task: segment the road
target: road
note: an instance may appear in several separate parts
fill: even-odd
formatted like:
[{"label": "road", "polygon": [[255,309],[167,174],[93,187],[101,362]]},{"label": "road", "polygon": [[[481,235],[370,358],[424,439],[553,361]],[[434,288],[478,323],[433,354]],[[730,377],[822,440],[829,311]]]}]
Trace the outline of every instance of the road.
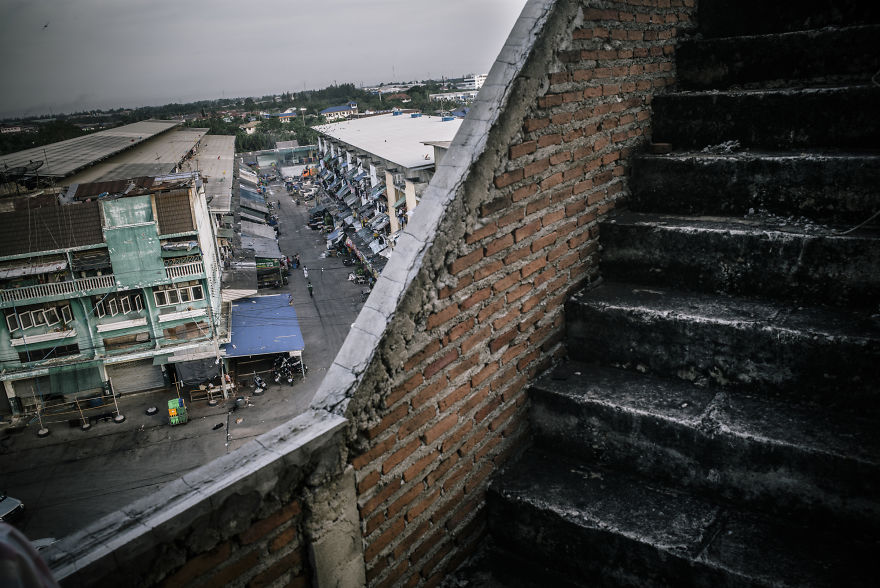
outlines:
[{"label": "road", "polygon": [[[309,370],[306,378],[293,384],[271,384],[264,395],[249,397],[252,405],[229,413],[232,401],[211,408],[203,401],[188,405],[190,420],[186,425],[170,427],[164,407],[175,394],[167,391],[121,397],[120,412],[127,418],[123,423],[98,423],[86,432],[57,423],[50,426],[51,434],[45,438],[36,437],[36,424],[14,435],[0,435],[0,488],[25,502],[26,513],[16,524],[29,538],[62,537],[154,491],[162,485],[276,427],[306,409],[361,308],[361,287],[347,280],[348,269],[338,257],[327,258],[324,236],[306,227],[308,204],[296,205],[280,184],[273,184],[268,198],[281,202],[279,217],[279,242],[282,252],[292,257],[298,252],[312,282],[314,296],[310,298],[302,269],[292,271],[288,285],[278,290],[266,290],[264,294],[292,293],[306,347],[304,357]],[[145,409],[159,407],[158,414],[148,416]]]}]

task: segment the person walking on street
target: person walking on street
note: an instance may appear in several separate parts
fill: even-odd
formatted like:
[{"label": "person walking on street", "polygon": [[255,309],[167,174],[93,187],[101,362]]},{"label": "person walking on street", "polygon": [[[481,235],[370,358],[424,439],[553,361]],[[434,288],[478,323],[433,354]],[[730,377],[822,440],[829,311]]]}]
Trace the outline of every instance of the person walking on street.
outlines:
[{"label": "person walking on street", "polygon": [[313,297],[313,287],[311,282],[309,281],[307,285],[307,287],[310,297]]}]

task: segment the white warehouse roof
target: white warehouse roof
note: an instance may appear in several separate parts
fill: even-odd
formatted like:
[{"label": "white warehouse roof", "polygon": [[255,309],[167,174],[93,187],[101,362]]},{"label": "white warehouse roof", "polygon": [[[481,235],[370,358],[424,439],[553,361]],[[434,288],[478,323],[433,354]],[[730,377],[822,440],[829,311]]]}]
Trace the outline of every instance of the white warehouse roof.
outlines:
[{"label": "white warehouse roof", "polygon": [[425,142],[452,141],[463,120],[456,117],[448,121],[436,116],[421,115],[413,117],[409,112],[397,115],[389,114],[359,118],[341,122],[315,126],[315,130],[322,134],[409,169],[434,165],[433,148]]}]

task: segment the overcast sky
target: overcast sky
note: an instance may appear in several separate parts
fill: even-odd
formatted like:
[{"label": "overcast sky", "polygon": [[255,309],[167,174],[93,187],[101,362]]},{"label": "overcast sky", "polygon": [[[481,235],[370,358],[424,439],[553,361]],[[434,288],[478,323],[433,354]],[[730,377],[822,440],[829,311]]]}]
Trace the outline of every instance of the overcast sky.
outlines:
[{"label": "overcast sky", "polygon": [[201,0],[0,0],[0,53],[3,87],[0,93],[0,117],[75,111],[94,108],[132,107],[226,97],[252,96],[325,87],[334,83],[372,84],[488,72],[526,0]]}]

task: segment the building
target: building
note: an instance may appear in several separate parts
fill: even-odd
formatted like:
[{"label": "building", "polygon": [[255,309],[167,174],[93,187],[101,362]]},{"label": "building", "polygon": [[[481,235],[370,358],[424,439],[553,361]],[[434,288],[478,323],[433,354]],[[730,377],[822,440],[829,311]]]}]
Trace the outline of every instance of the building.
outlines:
[{"label": "building", "polygon": [[0,411],[16,414],[31,413],[46,406],[50,392],[60,400],[103,392],[123,393],[167,386],[171,383],[173,362],[190,360],[195,350],[219,355],[215,345],[220,335],[220,271],[214,223],[208,211],[202,180],[194,172],[72,186],[62,197],[20,197],[0,215],[0,222],[6,229],[0,236],[0,307],[5,316],[0,328],[0,377],[6,393],[0,397]]},{"label": "building", "polygon": [[331,210],[340,234],[349,233],[346,242],[373,271],[376,278],[395,243],[400,230],[408,221],[434,171],[438,150],[443,151],[443,142],[452,140],[462,121],[452,117],[425,116],[417,112],[406,114],[395,110],[391,113],[314,127],[319,134],[320,182],[336,201]]},{"label": "building", "polygon": [[475,90],[458,90],[460,91],[431,94],[429,95],[429,99],[433,101],[442,101],[444,100],[462,103],[471,103],[476,97],[479,91]]},{"label": "building", "polygon": [[319,114],[325,118],[328,122],[345,118],[358,114],[358,105],[354,102],[350,102],[343,105],[329,107],[321,111]]}]

